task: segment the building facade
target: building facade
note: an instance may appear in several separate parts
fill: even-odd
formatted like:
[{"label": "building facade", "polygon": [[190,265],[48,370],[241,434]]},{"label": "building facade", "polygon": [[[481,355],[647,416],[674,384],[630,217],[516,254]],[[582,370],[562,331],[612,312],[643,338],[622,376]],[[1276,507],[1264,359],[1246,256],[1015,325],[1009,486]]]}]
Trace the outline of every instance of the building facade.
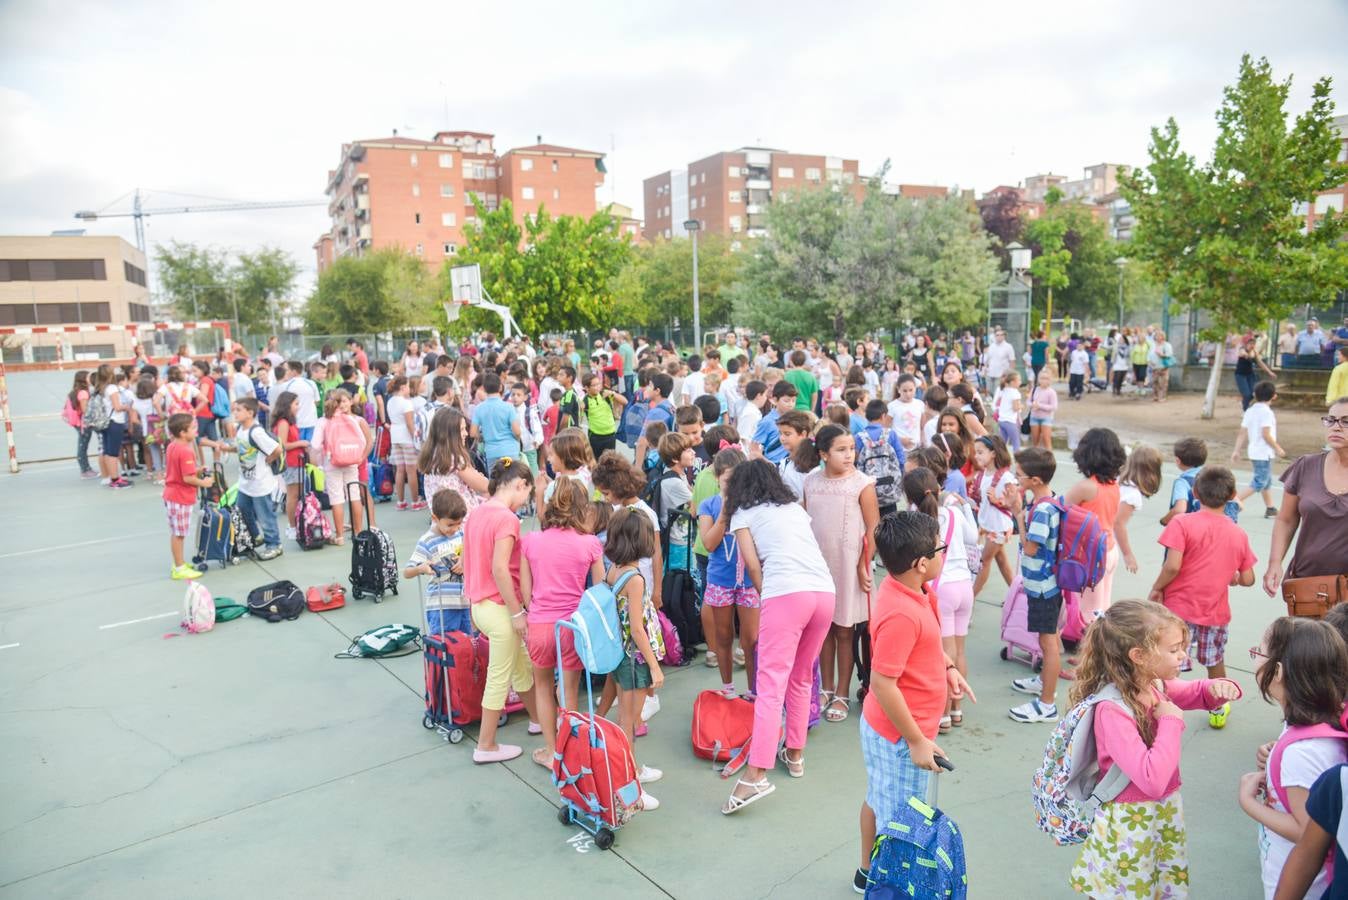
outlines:
[{"label": "building facade", "polygon": [[343,144],[339,167],[328,172],[327,190],[331,228],[313,244],[319,273],[340,257],[388,247],[402,247],[436,268],[462,248],[464,226],[475,221],[474,195],[489,212],[508,199],[520,217],[535,215],[542,206],[552,215],[594,215],[596,189],[604,183],[603,153],[541,143],[496,154],[493,134],[469,131],[443,131],[429,141],[398,136]]},{"label": "building facade", "polygon": [[[1331,212],[1342,213],[1348,200],[1348,183],[1329,190],[1319,192],[1313,201],[1302,205],[1298,211],[1306,217],[1308,229],[1314,227],[1316,220]],[[1348,162],[1348,115],[1336,117],[1333,121],[1338,130],[1341,141],[1338,162]]]},{"label": "building facade", "polygon": [[137,323],[153,324],[144,253],[117,236],[56,235],[0,237],[0,327],[26,328],[36,326],[112,326],[108,331],[19,335],[0,335],[4,362],[50,362],[58,359],[130,357],[136,341],[135,332],[124,327]]}]

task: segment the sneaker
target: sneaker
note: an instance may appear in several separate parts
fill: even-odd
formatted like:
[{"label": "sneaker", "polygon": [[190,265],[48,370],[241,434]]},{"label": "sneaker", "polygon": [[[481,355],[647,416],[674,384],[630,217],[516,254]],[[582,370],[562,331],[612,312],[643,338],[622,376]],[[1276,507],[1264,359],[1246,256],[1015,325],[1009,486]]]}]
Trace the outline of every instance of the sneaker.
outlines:
[{"label": "sneaker", "polygon": [[648,727],[643,721],[634,728],[634,737],[639,738],[648,735]]},{"label": "sneaker", "polygon": [[638,773],[638,782],[642,784],[652,783],[660,780],[663,776],[663,771],[646,765],[642,765]]},{"label": "sneaker", "polygon": [[640,802],[642,811],[653,811],[659,808],[659,802],[654,796],[642,791]]},{"label": "sneaker", "polygon": [[704,665],[709,668],[716,668],[718,665],[718,658],[715,651],[710,649],[706,651],[704,658]]},{"label": "sneaker", "polygon": [[1219,708],[1209,712],[1209,725],[1214,729],[1220,730],[1226,726],[1231,709],[1231,705],[1228,701]]},{"label": "sneaker", "polygon": [[530,721],[526,732],[531,735],[538,735],[542,733],[542,728],[540,724],[536,722]]},{"label": "sneaker", "polygon": [[282,548],[277,545],[272,547],[265,547],[256,553],[256,558],[260,561],[267,561],[281,556],[283,552]]},{"label": "sneaker", "polygon": [[1058,712],[1055,705],[1044,706],[1037,698],[1027,703],[1009,710],[1009,717],[1021,723],[1047,722],[1056,722],[1058,718]]},{"label": "sneaker", "polygon": [[741,668],[746,667],[745,654],[741,646],[736,645],[733,652],[733,657],[735,665]]},{"label": "sneaker", "polygon": [[865,894],[870,882],[869,871],[858,867],[854,875],[852,887],[855,892],[859,894]]},{"label": "sneaker", "polygon": [[285,530],[285,538],[288,540],[297,540],[297,529],[294,527],[287,527]]},{"label": "sneaker", "polygon": [[111,478],[104,477],[100,479],[100,486],[110,486],[112,482]]},{"label": "sneaker", "polygon": [[737,689],[732,686],[726,686],[721,689],[719,693],[725,698],[730,700],[737,699],[739,695]]},{"label": "sneaker", "polygon": [[423,500],[419,500],[411,505],[410,510],[417,511],[424,510],[428,508],[428,504]]},{"label": "sneaker", "polygon": [[658,695],[648,695],[644,701],[641,712],[641,719],[644,723],[659,712],[661,707]]},{"label": "sneaker", "polygon": [[124,478],[119,478],[110,482],[109,487],[115,489],[119,489],[130,488],[134,486],[134,484]]},{"label": "sneaker", "polygon": [[522,753],[522,747],[506,744],[500,744],[496,750],[489,751],[479,749],[473,751],[473,762],[479,764],[505,762],[519,757]]},{"label": "sneaker", "polygon": [[1041,695],[1043,688],[1042,680],[1039,675],[1035,675],[1027,678],[1014,679],[1012,683],[1013,690],[1023,693],[1030,694],[1037,696]]},{"label": "sneaker", "polygon": [[401,511],[405,511],[409,509],[409,504],[405,501],[398,501],[395,505],[395,509]]},{"label": "sneaker", "polygon": [[188,564],[185,563],[170,570],[172,580],[189,580],[201,578],[203,573],[197,570]]},{"label": "sneaker", "polygon": [[81,473],[81,479],[91,479],[99,477],[98,473],[92,470],[88,470]]},{"label": "sneaker", "polygon": [[1266,507],[1265,518],[1275,518],[1278,513],[1278,509],[1274,507]]}]

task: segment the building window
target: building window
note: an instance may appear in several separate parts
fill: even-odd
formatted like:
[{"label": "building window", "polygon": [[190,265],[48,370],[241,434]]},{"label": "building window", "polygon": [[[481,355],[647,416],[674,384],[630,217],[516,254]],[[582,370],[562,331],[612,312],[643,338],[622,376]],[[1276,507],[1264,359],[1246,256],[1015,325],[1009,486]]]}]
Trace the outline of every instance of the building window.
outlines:
[{"label": "building window", "polygon": [[553,198],[555,200],[560,200],[560,191],[558,188],[554,188],[552,192]]},{"label": "building window", "polygon": [[424,255],[424,249],[422,243],[417,243],[415,246],[415,255],[420,256]]},{"label": "building window", "polygon": [[453,168],[453,155],[450,153],[439,153],[439,167],[444,168]]},{"label": "building window", "polygon": [[457,223],[457,217],[455,213],[451,212],[442,213],[441,219],[443,227],[456,227]]},{"label": "building window", "polygon": [[[65,260],[0,260],[0,281],[106,280],[106,264],[103,259]],[[139,284],[144,285],[144,271],[125,262],[130,268],[125,270],[127,280],[135,280],[131,271],[139,273]]]},{"label": "building window", "polygon": [[1342,211],[1344,203],[1344,193],[1327,193],[1318,195],[1315,199],[1315,211],[1317,215],[1325,215],[1332,211]]},{"label": "building window", "polygon": [[740,177],[740,170],[738,166],[728,166],[728,177],[732,178],[736,178]]},{"label": "building window", "polygon": [[813,167],[807,167],[805,170],[805,180],[817,183],[821,181],[821,172],[819,168]]},{"label": "building window", "polygon": [[521,197],[525,200],[534,200],[534,188],[526,186],[521,188]]},{"label": "building window", "polygon": [[419,212],[414,214],[414,218],[415,224],[421,224],[421,215]]},{"label": "building window", "polygon": [[420,188],[419,183],[412,183],[411,190],[412,196],[416,197],[420,197]]},{"label": "building window", "polygon": [[741,231],[742,227],[742,220],[740,216],[731,216],[729,219],[729,227],[732,232],[737,233]]},{"label": "building window", "polygon": [[559,164],[557,160],[552,160],[551,164],[552,172],[557,173],[559,170]]},{"label": "building window", "polygon": [[[124,276],[126,281],[142,286],[146,286],[146,274],[144,270],[128,261],[124,261]],[[102,270],[102,260],[95,261],[98,269]],[[96,280],[99,275],[95,275]]]},{"label": "building window", "polygon": [[728,194],[729,203],[738,203],[742,202],[742,195],[740,191],[730,191]]},{"label": "building window", "polygon": [[418,166],[418,155],[416,152],[412,152],[409,157],[410,165],[414,167]]},{"label": "building window", "polygon": [[453,186],[450,184],[442,184],[440,187],[440,196],[443,198],[451,198],[455,196],[455,192]]},{"label": "building window", "polygon": [[533,160],[529,158],[522,158],[520,164],[521,171],[532,171],[533,167]]},{"label": "building window", "polygon": [[790,179],[794,178],[794,169],[791,167],[778,167],[777,174],[778,178],[786,179]]},{"label": "building window", "polygon": [[450,256],[455,255],[457,251],[457,245],[452,242],[447,242],[443,244],[443,251],[445,255]]}]

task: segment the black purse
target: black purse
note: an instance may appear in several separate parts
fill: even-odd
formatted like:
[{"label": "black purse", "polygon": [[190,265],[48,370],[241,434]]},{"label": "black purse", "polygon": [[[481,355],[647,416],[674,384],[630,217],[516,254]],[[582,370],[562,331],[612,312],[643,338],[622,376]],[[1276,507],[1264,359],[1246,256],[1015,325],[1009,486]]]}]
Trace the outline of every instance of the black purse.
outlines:
[{"label": "black purse", "polygon": [[[1031,425],[1030,421],[1031,411],[1027,410],[1026,414],[1021,423],[1020,430],[1022,435],[1027,436],[1031,435]],[[1037,386],[1031,390],[1030,401],[1032,405],[1035,390],[1037,389]]]}]

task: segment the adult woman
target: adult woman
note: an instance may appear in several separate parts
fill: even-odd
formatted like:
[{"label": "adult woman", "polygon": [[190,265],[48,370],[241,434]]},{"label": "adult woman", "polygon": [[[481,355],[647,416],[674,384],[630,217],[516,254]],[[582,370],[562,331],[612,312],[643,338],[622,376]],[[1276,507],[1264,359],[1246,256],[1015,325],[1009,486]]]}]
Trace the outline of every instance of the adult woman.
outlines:
[{"label": "adult woman", "polygon": [[1048,342],[1046,332],[1039,330],[1035,335],[1030,347],[1030,366],[1033,374],[1030,380],[1031,385],[1037,384],[1039,372],[1047,363]]},{"label": "adult woman", "polygon": [[1064,331],[1058,337],[1055,344],[1055,356],[1058,372],[1058,377],[1059,381],[1067,379],[1068,371],[1067,373],[1069,359],[1068,344],[1068,334]]},{"label": "adult woman", "polygon": [[1113,349],[1113,355],[1111,369],[1113,393],[1116,397],[1121,395],[1122,389],[1130,369],[1131,342],[1129,329],[1125,328],[1118,334]]},{"label": "adult woman", "polygon": [[1259,380],[1255,372],[1256,365],[1264,371],[1271,380],[1276,380],[1276,376],[1259,355],[1256,339],[1253,335],[1246,335],[1237,351],[1237,357],[1234,374],[1236,385],[1240,393],[1243,411],[1247,409],[1252,401],[1255,384]]},{"label": "adult woman", "polygon": [[137,343],[133,350],[133,359],[132,366],[137,373],[152,362],[148,357],[143,344]]},{"label": "adult woman", "polygon": [[404,377],[409,378],[423,374],[424,370],[424,360],[421,353],[419,342],[415,340],[407,342],[401,361],[403,369],[402,373]]},{"label": "adult woman", "polygon": [[913,362],[918,372],[924,380],[923,384],[930,384],[933,378],[932,357],[931,348],[927,336],[923,334],[918,334],[915,340],[915,345],[908,355],[909,361]]},{"label": "adult woman", "polygon": [[1327,450],[1303,456],[1294,462],[1281,477],[1284,487],[1282,503],[1274,524],[1267,569],[1263,577],[1263,586],[1268,596],[1277,596],[1283,577],[1283,560],[1301,524],[1305,525],[1285,575],[1288,579],[1318,576],[1348,574],[1348,396],[1333,401],[1324,417]]},{"label": "adult woman", "polygon": [[1174,349],[1163,331],[1157,330],[1154,334],[1152,349],[1148,359],[1152,369],[1153,389],[1153,402],[1164,402],[1167,398],[1170,367],[1174,365]]},{"label": "adult woman", "polygon": [[[721,517],[734,533],[745,571],[762,599],[753,730],[747,767],[721,810],[724,815],[734,813],[775,791],[765,775],[781,758],[792,777],[804,776],[804,751],[815,664],[834,613],[835,600],[833,579],[812,531],[809,516],[771,463],[759,458],[736,466],[728,483]],[[785,708],[785,746],[778,752]]]}]

